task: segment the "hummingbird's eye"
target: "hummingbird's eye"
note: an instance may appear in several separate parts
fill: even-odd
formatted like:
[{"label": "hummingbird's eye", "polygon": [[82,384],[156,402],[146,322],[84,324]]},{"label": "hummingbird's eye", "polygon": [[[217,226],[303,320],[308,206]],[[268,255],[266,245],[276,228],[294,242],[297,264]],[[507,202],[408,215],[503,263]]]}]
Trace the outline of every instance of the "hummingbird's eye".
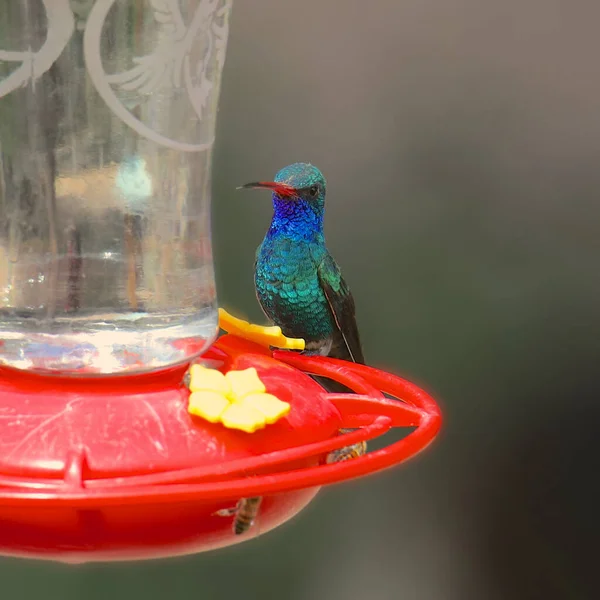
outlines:
[{"label": "hummingbird's eye", "polygon": [[314,198],[317,197],[319,191],[318,186],[314,185],[309,188],[309,195]]}]

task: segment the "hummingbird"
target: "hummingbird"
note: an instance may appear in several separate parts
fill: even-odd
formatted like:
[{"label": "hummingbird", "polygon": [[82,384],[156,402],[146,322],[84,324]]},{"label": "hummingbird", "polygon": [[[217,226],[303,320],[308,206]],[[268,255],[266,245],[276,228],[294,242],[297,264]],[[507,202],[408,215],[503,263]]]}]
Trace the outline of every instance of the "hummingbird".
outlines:
[{"label": "hummingbird", "polygon": [[256,253],[254,279],[257,298],[265,315],[288,337],[304,338],[306,353],[327,356],[364,364],[364,357],[356,320],[354,299],[338,265],[326,247],[323,226],[326,191],[326,180],[318,168],[308,163],[294,163],[280,170],[272,182],[262,181],[250,183],[240,187],[269,189],[272,193],[273,214],[270,226]]},{"label": "hummingbird", "polygon": [[[339,267],[326,247],[323,226],[326,190],[326,180],[318,168],[308,163],[294,163],[280,170],[272,182],[262,181],[245,184],[241,188],[247,189],[256,188],[267,189],[272,192],[273,214],[270,226],[256,253],[254,269],[254,279],[257,298],[264,313],[288,337],[303,338],[305,342],[305,353],[327,356],[364,364],[364,357],[356,320],[354,299]],[[261,497],[241,498],[236,508],[219,511],[222,515],[235,514],[233,529],[237,535],[245,532],[256,515]],[[327,463],[349,460],[363,455],[366,451],[366,443],[362,442],[330,452]],[[334,381],[322,381],[321,385],[331,392],[348,391],[344,386]],[[341,429],[340,434],[351,430]]]}]

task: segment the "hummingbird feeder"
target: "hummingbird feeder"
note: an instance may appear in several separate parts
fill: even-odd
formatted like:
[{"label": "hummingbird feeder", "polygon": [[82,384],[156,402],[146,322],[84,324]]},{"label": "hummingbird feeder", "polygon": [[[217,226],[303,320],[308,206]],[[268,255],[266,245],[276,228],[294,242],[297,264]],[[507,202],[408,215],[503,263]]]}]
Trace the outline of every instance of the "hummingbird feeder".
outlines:
[{"label": "hummingbird feeder", "polygon": [[[217,309],[210,236],[210,167],[221,72],[225,56],[231,0],[197,0],[181,7],[175,2],[97,0],[77,9],[67,0],[43,0],[19,10],[0,8],[0,213],[4,227],[0,229],[0,554],[72,562],[131,560],[205,551],[250,539],[281,524],[302,510],[324,485],[359,477],[396,465],[428,446],[442,423],[438,406],[428,394],[404,379],[365,365],[302,354],[303,341],[284,338],[279,328],[251,325]],[[408,435],[386,447],[346,461],[330,463],[326,458],[337,450],[382,436],[392,428],[410,428]],[[242,498],[263,497],[254,524],[242,536],[233,532],[232,519],[221,516]],[[327,393],[311,375],[333,379],[354,393]]]}]

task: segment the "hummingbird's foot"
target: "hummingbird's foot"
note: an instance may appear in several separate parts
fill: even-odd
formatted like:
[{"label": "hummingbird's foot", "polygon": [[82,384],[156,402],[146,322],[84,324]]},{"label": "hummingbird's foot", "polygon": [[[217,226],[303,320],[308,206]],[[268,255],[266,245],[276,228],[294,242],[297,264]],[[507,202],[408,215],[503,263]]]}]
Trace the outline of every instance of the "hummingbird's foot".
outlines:
[{"label": "hummingbird's foot", "polygon": [[302,355],[307,356],[323,356],[323,354],[318,350],[310,349],[306,349],[302,351]]},{"label": "hummingbird's foot", "polygon": [[289,350],[304,350],[305,346],[305,341],[300,338],[289,338],[282,334],[281,327],[275,326],[262,326],[250,323],[241,319],[234,317],[222,308],[219,308],[219,327],[228,333],[253,342],[263,346]]},{"label": "hummingbird's foot", "polygon": [[[363,441],[349,446],[338,449],[329,453],[326,459],[326,463],[330,464],[358,458],[366,454],[367,452],[367,443]],[[341,429],[339,433],[346,433],[352,431],[352,429]]]}]

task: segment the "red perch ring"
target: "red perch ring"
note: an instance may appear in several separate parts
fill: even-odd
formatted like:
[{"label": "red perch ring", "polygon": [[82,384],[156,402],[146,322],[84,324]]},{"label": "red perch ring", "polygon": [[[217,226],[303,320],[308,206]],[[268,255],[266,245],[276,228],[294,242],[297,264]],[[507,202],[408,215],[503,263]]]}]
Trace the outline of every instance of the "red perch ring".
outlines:
[{"label": "red perch ring", "polygon": [[[224,372],[255,367],[268,392],[291,404],[290,414],[252,435],[193,417],[187,411],[188,390],[182,381],[187,365],[154,374],[96,379],[39,376],[3,368],[0,373],[0,554],[72,562],[142,559],[205,551],[250,539],[290,519],[311,501],[322,485],[343,481],[391,467],[415,455],[431,442],[440,428],[441,414],[431,396],[404,379],[367,366],[284,351],[271,352],[257,344],[225,334],[199,361]],[[325,464],[327,454],[336,449],[380,436],[393,428],[415,428],[406,437],[384,448],[345,462]],[[234,536],[230,520],[214,513],[234,505],[240,497],[264,496],[256,523],[246,535]],[[333,379],[354,390],[355,394],[327,394],[307,373]],[[359,428],[339,436],[339,428]]]}]

